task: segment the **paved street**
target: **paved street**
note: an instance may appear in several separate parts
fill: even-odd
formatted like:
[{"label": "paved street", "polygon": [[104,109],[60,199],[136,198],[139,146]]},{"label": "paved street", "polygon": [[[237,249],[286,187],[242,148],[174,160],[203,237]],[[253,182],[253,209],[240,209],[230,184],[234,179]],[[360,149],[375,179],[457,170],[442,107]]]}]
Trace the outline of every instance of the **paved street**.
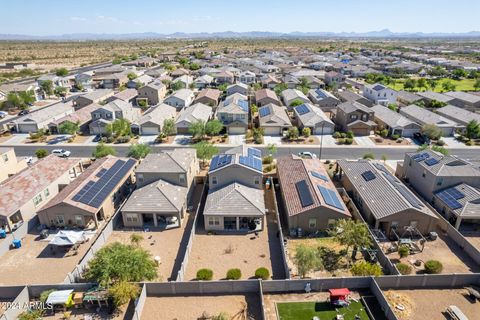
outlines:
[{"label": "paved street", "polygon": [[[379,160],[384,153],[389,160],[403,160],[405,152],[415,151],[417,146],[386,148],[350,147],[344,147],[323,147],[321,159],[356,159],[360,158],[366,153],[373,153]],[[309,151],[319,155],[319,146],[291,146],[279,145],[278,148],[277,156],[287,155],[292,153],[296,154],[301,151]],[[90,157],[96,146],[91,145],[62,145],[62,148],[72,151],[72,157]],[[42,148],[46,149],[50,151],[60,146],[30,145],[14,145],[17,156],[30,156],[34,154],[35,150]],[[468,149],[464,148],[462,149],[449,149],[451,155],[455,155],[468,160],[480,161],[480,150],[477,148]],[[154,152],[176,148],[190,146],[170,145],[151,146]],[[112,145],[117,151],[119,156],[126,156],[129,145]],[[227,150],[233,146],[219,146],[220,153]],[[266,146],[254,146],[266,153]],[[2,147],[9,147],[3,143]]]}]

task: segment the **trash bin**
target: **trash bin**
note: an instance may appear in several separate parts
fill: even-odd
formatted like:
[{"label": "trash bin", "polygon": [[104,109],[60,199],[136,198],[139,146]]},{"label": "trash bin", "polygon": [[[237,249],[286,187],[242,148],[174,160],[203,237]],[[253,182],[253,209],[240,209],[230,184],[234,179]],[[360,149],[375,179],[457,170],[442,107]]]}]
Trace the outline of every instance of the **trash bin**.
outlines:
[{"label": "trash bin", "polygon": [[429,233],[429,238],[431,241],[435,241],[437,239],[438,235],[437,233],[432,231],[432,232]]},{"label": "trash bin", "polygon": [[6,231],[4,229],[0,229],[0,238],[6,238]]},{"label": "trash bin", "polygon": [[17,249],[21,247],[21,241],[20,239],[17,239],[13,240],[12,244],[13,248]]}]

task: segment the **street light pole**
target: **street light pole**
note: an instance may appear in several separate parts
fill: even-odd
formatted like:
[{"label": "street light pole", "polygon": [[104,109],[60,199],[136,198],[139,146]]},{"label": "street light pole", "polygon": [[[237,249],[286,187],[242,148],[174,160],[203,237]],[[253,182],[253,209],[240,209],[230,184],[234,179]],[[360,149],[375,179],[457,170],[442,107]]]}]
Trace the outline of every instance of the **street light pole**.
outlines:
[{"label": "street light pole", "polygon": [[320,144],[319,157],[320,162],[321,160],[322,154],[323,140],[324,126],[325,122],[322,122],[322,126],[321,135]]}]

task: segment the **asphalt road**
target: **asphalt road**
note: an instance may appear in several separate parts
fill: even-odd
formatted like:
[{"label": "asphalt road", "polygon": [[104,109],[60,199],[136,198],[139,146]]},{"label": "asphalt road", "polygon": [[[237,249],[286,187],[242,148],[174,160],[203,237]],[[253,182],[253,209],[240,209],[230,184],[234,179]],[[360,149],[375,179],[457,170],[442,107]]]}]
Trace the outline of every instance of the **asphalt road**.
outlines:
[{"label": "asphalt road", "polygon": [[[377,159],[381,159],[382,155],[386,155],[388,160],[403,160],[405,152],[413,152],[416,148],[401,148],[397,147],[393,148],[370,148],[352,147],[348,148],[334,147],[327,148],[323,147],[321,159],[355,159],[362,158],[365,153],[373,153]],[[14,148],[17,156],[33,156],[36,150],[42,148],[50,151],[54,149],[62,148],[71,151],[71,157],[90,157],[96,146],[89,146],[85,145],[81,146],[63,145],[42,146],[28,145],[15,145]],[[475,149],[449,149],[451,155],[456,155],[465,160],[480,161],[480,149]],[[288,155],[293,153],[296,154],[301,151],[309,151],[319,155],[319,147],[310,147],[306,146],[302,148],[283,146],[279,146],[276,156]],[[188,146],[169,145],[157,146],[152,147],[153,152],[159,152],[162,150],[169,150]],[[128,146],[114,146],[118,156],[126,156],[128,151]],[[220,146],[220,153],[232,147]],[[266,147],[258,147],[263,153],[267,153]],[[8,147],[6,144],[1,147]]]}]

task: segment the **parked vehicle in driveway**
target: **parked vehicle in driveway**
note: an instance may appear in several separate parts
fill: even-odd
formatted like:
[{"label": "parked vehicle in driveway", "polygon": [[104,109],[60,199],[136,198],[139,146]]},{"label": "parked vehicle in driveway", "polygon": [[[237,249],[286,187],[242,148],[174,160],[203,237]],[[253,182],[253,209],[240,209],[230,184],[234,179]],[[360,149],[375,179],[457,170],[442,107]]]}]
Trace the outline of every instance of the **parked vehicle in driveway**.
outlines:
[{"label": "parked vehicle in driveway", "polygon": [[21,110],[18,114],[18,116],[22,116],[26,115],[30,113],[27,109],[23,109],[25,110]]},{"label": "parked vehicle in driveway", "polygon": [[52,149],[52,154],[57,155],[55,156],[63,157],[65,158],[70,156],[71,152],[67,150],[61,149],[54,149],[53,151]]},{"label": "parked vehicle in driveway", "polygon": [[9,114],[7,112],[1,111],[0,112],[0,118],[3,118],[7,116]]},{"label": "parked vehicle in driveway", "polygon": [[97,134],[92,141],[95,142],[100,142],[102,138],[103,137],[99,134]]},{"label": "parked vehicle in driveway", "polygon": [[301,152],[299,152],[298,155],[299,156],[302,158],[312,159],[316,159],[317,158],[316,154],[311,152],[305,151]]},{"label": "parked vehicle in driveway", "polygon": [[413,136],[413,139],[420,144],[430,144],[430,139],[428,137],[423,134],[419,132],[415,132]]}]

